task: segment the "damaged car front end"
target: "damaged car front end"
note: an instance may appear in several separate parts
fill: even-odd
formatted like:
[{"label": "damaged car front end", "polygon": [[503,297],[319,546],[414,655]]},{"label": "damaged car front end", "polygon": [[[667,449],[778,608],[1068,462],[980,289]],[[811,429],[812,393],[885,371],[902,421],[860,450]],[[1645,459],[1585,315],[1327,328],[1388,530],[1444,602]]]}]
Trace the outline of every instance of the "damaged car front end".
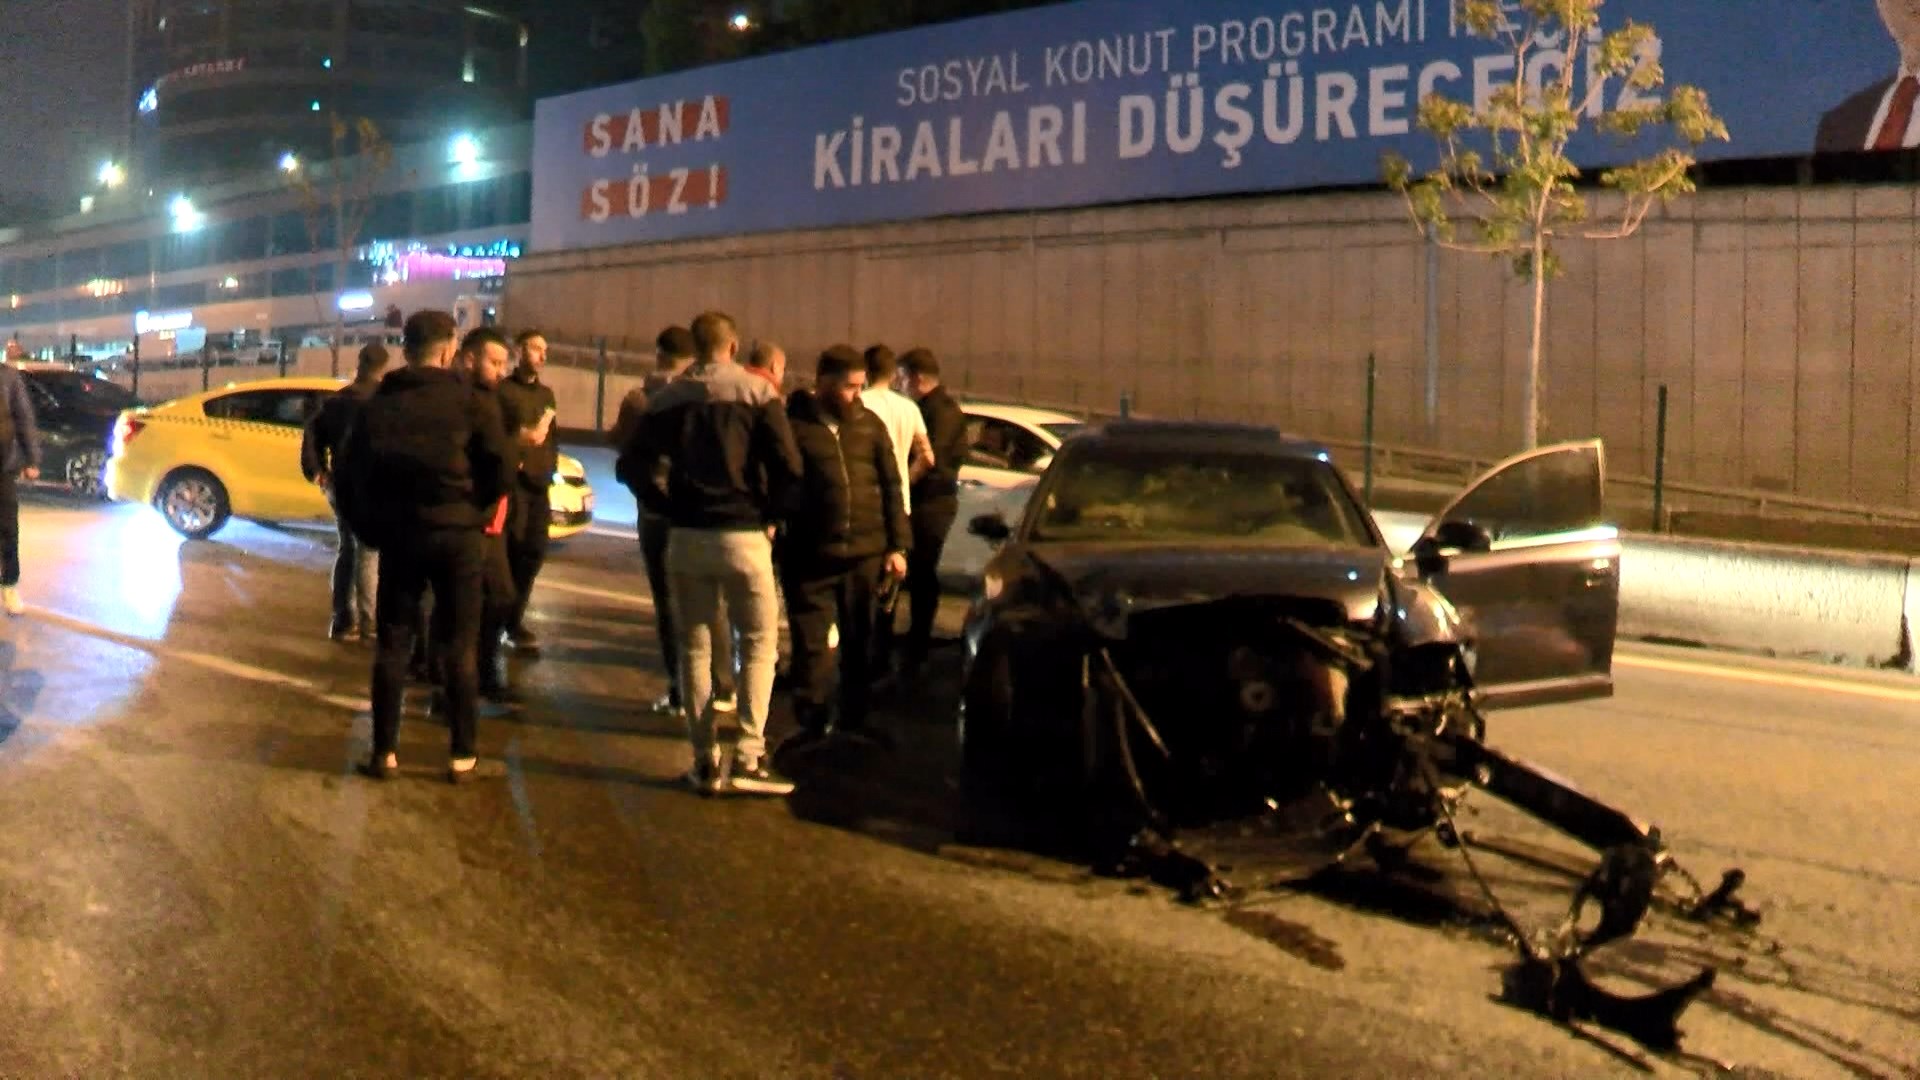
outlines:
[{"label": "damaged car front end", "polygon": [[[1311,874],[1362,851],[1384,863],[1428,835],[1470,857],[1453,815],[1470,790],[1487,791],[1600,854],[1564,923],[1543,939],[1524,930],[1474,872],[1522,956],[1507,985],[1510,996],[1561,1020],[1593,1019],[1657,1047],[1675,1042],[1678,1013],[1711,983],[1712,971],[1646,998],[1620,998],[1587,980],[1578,961],[1594,949],[1633,932],[1678,868],[1657,829],[1488,744],[1486,710],[1609,695],[1618,598],[1619,536],[1602,520],[1603,456],[1598,441],[1554,446],[1502,463],[1440,514],[1405,559],[1393,553],[1324,449],[1254,427],[1128,422],[1088,432],[1064,445],[1016,527],[989,515],[969,526],[999,547],[969,618],[960,723],[964,789],[975,814],[1046,825],[1111,872],[1152,875],[1197,901],[1227,893],[1220,865],[1262,865],[1277,877]],[[1753,915],[1731,900],[1737,870],[1714,893],[1665,891],[1695,918]],[[1586,905],[1599,905],[1597,926],[1581,930]]]}]

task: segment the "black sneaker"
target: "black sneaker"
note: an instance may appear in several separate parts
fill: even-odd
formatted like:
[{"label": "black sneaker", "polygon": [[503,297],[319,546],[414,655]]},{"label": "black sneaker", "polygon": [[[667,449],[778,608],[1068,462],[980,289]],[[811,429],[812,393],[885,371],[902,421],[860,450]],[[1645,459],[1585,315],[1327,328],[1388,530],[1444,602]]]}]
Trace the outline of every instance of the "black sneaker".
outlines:
[{"label": "black sneaker", "polygon": [[723,787],[723,783],[717,761],[709,757],[697,757],[693,765],[684,776],[685,782],[698,794],[709,797],[720,793]]},{"label": "black sneaker", "polygon": [[731,789],[742,793],[775,796],[790,795],[796,788],[794,783],[771,768],[765,757],[754,759],[741,757],[736,759],[729,775],[727,786]]}]

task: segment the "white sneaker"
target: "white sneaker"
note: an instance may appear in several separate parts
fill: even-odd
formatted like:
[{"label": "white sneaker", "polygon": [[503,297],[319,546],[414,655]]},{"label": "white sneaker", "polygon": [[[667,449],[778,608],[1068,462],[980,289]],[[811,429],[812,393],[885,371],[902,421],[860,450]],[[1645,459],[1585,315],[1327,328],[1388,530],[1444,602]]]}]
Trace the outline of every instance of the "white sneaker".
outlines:
[{"label": "white sneaker", "polygon": [[4,607],[7,613],[12,616],[19,616],[24,614],[26,607],[17,586],[0,587],[0,602],[4,602]]}]

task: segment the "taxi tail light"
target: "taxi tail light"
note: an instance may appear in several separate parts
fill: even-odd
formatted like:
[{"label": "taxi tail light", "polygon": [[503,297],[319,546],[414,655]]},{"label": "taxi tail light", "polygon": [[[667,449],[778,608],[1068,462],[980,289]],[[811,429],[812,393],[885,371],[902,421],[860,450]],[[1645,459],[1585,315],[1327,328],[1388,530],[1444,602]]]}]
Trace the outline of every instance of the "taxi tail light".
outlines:
[{"label": "taxi tail light", "polygon": [[146,422],[129,416],[121,416],[115,425],[110,453],[117,454],[124,450],[130,441],[146,426]]}]

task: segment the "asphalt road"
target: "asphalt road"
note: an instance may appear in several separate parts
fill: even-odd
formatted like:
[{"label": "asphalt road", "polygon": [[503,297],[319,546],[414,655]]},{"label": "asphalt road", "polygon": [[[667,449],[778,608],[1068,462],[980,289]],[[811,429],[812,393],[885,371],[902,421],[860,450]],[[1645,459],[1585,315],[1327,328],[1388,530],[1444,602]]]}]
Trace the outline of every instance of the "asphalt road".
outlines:
[{"label": "asphalt road", "polygon": [[[1693,1075],[1724,1061],[1753,1076],[1920,1076],[1920,851],[1907,820],[1920,786],[1920,683],[1642,648],[1622,655],[1618,697],[1598,704],[1498,715],[1494,739],[1655,820],[1703,878],[1739,864],[1767,920],[1752,939],[1725,938],[1662,919],[1594,970],[1619,989],[1678,980],[1704,961],[1721,966],[1720,983],[1686,1017],[1688,1057],[1652,1055],[1613,1035],[1559,1027],[1495,1000],[1507,958],[1455,853],[1423,855],[1441,880],[1393,880],[1358,870],[1305,887],[1258,889],[1222,910],[1186,909],[1162,892],[1028,854],[967,848],[950,837],[946,716],[903,719],[904,748],[887,761],[846,759],[791,801],[698,799],[677,784],[688,756],[675,728],[637,709],[659,691],[643,582],[630,540],[590,534],[557,550],[534,607],[547,655],[516,670],[531,699],[521,712],[483,720],[482,751],[507,762],[506,777],[456,789],[440,781],[445,731],[415,714],[403,730],[402,779],[380,786],[351,774],[366,748],[366,653],[324,640],[326,535],[235,524],[211,543],[183,544],[142,507],[79,508],[43,499],[24,512],[27,614],[0,631],[0,1076],[1160,1077]],[[1488,880],[1528,924],[1546,927],[1561,913],[1569,883],[1547,868],[1481,854]],[[1507,842],[1574,851],[1491,803],[1470,827]]]}]

